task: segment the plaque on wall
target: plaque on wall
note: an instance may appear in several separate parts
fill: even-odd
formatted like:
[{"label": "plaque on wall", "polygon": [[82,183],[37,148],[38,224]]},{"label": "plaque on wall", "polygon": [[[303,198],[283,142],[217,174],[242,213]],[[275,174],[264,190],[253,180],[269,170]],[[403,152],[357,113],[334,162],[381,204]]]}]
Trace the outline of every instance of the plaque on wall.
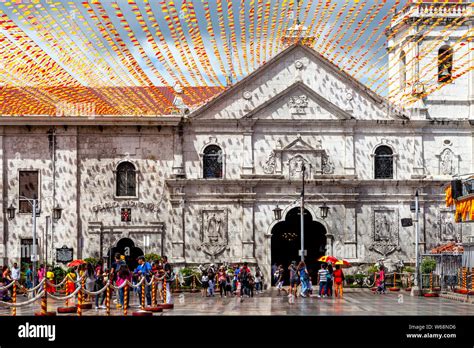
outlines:
[{"label": "plaque on wall", "polygon": [[73,248],[69,248],[66,246],[61,247],[63,248],[57,248],[56,251],[56,262],[61,263],[67,263],[72,261],[73,259]]}]

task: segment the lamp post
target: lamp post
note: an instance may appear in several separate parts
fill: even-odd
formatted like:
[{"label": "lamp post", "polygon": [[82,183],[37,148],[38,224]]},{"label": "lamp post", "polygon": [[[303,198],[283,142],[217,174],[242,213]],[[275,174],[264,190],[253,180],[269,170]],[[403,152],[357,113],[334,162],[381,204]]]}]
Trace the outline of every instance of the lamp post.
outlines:
[{"label": "lamp post", "polygon": [[415,194],[415,274],[414,285],[412,288],[410,296],[419,296],[420,294],[419,281],[419,196],[418,189]]},{"label": "lamp post", "polygon": [[304,261],[304,250],[305,252],[304,245],[304,193],[305,193],[304,189],[305,177],[305,173],[306,169],[304,163],[302,165],[302,187],[301,198],[300,213],[300,217],[301,245],[301,252],[300,250],[301,256],[301,261]]},{"label": "lamp post", "polygon": [[[37,208],[39,205],[39,200],[35,198],[28,198],[20,195],[19,199],[27,201],[31,205],[32,209],[32,229],[33,239],[31,259],[32,259],[33,283],[33,288],[36,284],[35,278],[36,272],[37,251],[36,236],[36,226]],[[57,221],[61,218],[62,209],[58,206],[53,209],[53,219]],[[11,220],[15,218],[15,213],[16,207],[15,209],[11,203],[10,206],[7,210],[8,215],[8,219]]]}]

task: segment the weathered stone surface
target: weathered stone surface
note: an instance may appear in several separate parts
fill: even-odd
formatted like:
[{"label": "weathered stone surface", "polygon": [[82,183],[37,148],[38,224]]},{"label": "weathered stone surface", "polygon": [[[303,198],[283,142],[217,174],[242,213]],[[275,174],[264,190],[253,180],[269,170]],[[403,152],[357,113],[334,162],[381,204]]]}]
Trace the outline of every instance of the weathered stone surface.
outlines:
[{"label": "weathered stone surface", "polygon": [[[74,257],[99,257],[101,243],[103,256],[122,238],[131,238],[140,250],[167,255],[177,266],[226,261],[230,262],[247,261],[260,264],[269,273],[272,229],[275,223],[272,210],[278,202],[284,218],[299,196],[301,185],[301,162],[307,165],[306,207],[314,220],[320,222],[326,229],[327,251],[356,263],[373,262],[382,256],[414,262],[414,229],[401,227],[400,218],[411,217],[410,206],[416,190],[420,191],[422,252],[449,238],[465,239],[471,232],[470,227],[452,224],[453,216],[444,209],[443,187],[454,174],[472,171],[472,128],[467,120],[444,122],[425,120],[409,120],[394,112],[388,114],[382,102],[374,98],[357,82],[343,78],[339,72],[305,48],[296,47],[282,54],[243,84],[238,84],[209,105],[192,113],[182,126],[101,126],[80,126],[56,127],[56,145],[51,149],[47,131],[56,124],[53,118],[50,126],[35,126],[30,130],[20,125],[3,126],[1,151],[3,180],[2,191],[6,201],[18,207],[18,171],[24,169],[40,170],[41,214],[37,223],[40,249],[44,255],[48,238],[48,261],[52,260],[53,250],[64,245],[74,248]],[[0,248],[5,262],[20,261],[20,239],[31,238],[31,214],[18,214],[14,220],[3,222],[5,237]],[[138,195],[124,199],[115,196],[115,170],[121,161],[130,161],[138,169]],[[220,146],[223,152],[223,179],[203,179],[203,151],[210,144]],[[380,144],[390,147],[394,154],[393,179],[374,180],[374,151]],[[63,208],[63,218],[46,231],[46,219],[56,204]],[[291,112],[290,97],[307,95],[303,112]],[[132,208],[132,222],[120,222],[120,208]],[[330,207],[328,219],[321,219],[319,208],[324,200]],[[296,60],[303,62],[303,73],[299,80],[295,65]],[[452,154],[448,163],[443,153],[447,148]],[[243,98],[244,91],[250,91],[252,98]]]}]

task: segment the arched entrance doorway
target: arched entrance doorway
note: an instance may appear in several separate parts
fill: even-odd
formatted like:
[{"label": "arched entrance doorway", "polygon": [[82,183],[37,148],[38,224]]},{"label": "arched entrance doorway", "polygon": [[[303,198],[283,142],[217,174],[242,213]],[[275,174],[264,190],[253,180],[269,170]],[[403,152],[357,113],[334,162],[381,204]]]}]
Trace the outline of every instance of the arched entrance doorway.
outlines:
[{"label": "arched entrance doorway", "polygon": [[143,251],[140,248],[136,247],[132,239],[127,238],[123,238],[118,241],[116,246],[109,249],[107,256],[109,267],[114,261],[115,252],[125,256],[125,260],[130,270],[133,271],[138,265],[137,257],[144,255]]},{"label": "arched entrance doorway", "polygon": [[[284,221],[279,222],[272,228],[271,247],[271,264],[283,265],[285,271],[292,261],[299,262],[301,258],[299,254],[301,246],[300,215],[300,207],[295,207],[288,212]],[[324,255],[326,250],[326,228],[320,223],[313,220],[309,211],[305,209],[304,220],[304,245],[307,252],[305,259],[306,263],[314,284],[316,283],[316,275],[321,263],[316,260]],[[289,273],[285,272],[285,284],[288,283]]]}]

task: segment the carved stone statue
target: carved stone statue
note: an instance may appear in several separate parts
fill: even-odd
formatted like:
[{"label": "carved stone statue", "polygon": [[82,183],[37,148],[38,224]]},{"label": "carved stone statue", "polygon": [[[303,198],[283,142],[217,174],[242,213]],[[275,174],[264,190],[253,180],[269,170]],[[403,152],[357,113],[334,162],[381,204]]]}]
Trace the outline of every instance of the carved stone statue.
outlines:
[{"label": "carved stone statue", "polygon": [[208,222],[207,231],[207,235],[208,239],[211,244],[215,244],[221,240],[221,225],[222,221],[221,220],[217,218],[215,214],[214,214],[209,218]]},{"label": "carved stone statue", "polygon": [[325,174],[333,174],[334,172],[335,167],[328,155],[324,155],[323,153],[322,160],[322,173]]},{"label": "carved stone statue", "polygon": [[379,215],[381,216],[376,217],[375,224],[375,236],[374,240],[377,241],[390,241],[391,239],[391,223],[387,217],[386,215]]},{"label": "carved stone statue", "polygon": [[201,244],[200,249],[205,253],[213,257],[219,254],[225,250],[228,244],[227,219],[227,214],[226,210],[220,210],[215,209],[211,210],[201,210]]},{"label": "carved stone statue", "polygon": [[265,174],[272,174],[275,172],[276,162],[276,155],[274,151],[272,151],[269,156],[264,165],[263,168]]},{"label": "carved stone statue", "polygon": [[458,236],[455,227],[451,212],[446,212],[441,214],[439,222],[440,232],[440,237],[441,241],[454,241],[458,240]]},{"label": "carved stone statue", "polygon": [[297,155],[290,159],[289,163],[290,177],[302,178],[301,177],[303,169],[303,165],[305,165],[305,178],[307,178],[308,177],[309,169],[304,158],[300,155]]},{"label": "carved stone statue", "polygon": [[449,149],[446,149],[441,153],[440,158],[440,174],[445,175],[452,175],[453,173],[453,168],[454,156],[453,152]]},{"label": "carved stone statue", "polygon": [[375,251],[377,253],[386,256],[396,251],[401,250],[398,239],[398,225],[393,221],[397,221],[397,217],[395,216],[395,212],[390,210],[378,210],[374,212],[374,220],[373,243],[369,246],[369,250]]}]

